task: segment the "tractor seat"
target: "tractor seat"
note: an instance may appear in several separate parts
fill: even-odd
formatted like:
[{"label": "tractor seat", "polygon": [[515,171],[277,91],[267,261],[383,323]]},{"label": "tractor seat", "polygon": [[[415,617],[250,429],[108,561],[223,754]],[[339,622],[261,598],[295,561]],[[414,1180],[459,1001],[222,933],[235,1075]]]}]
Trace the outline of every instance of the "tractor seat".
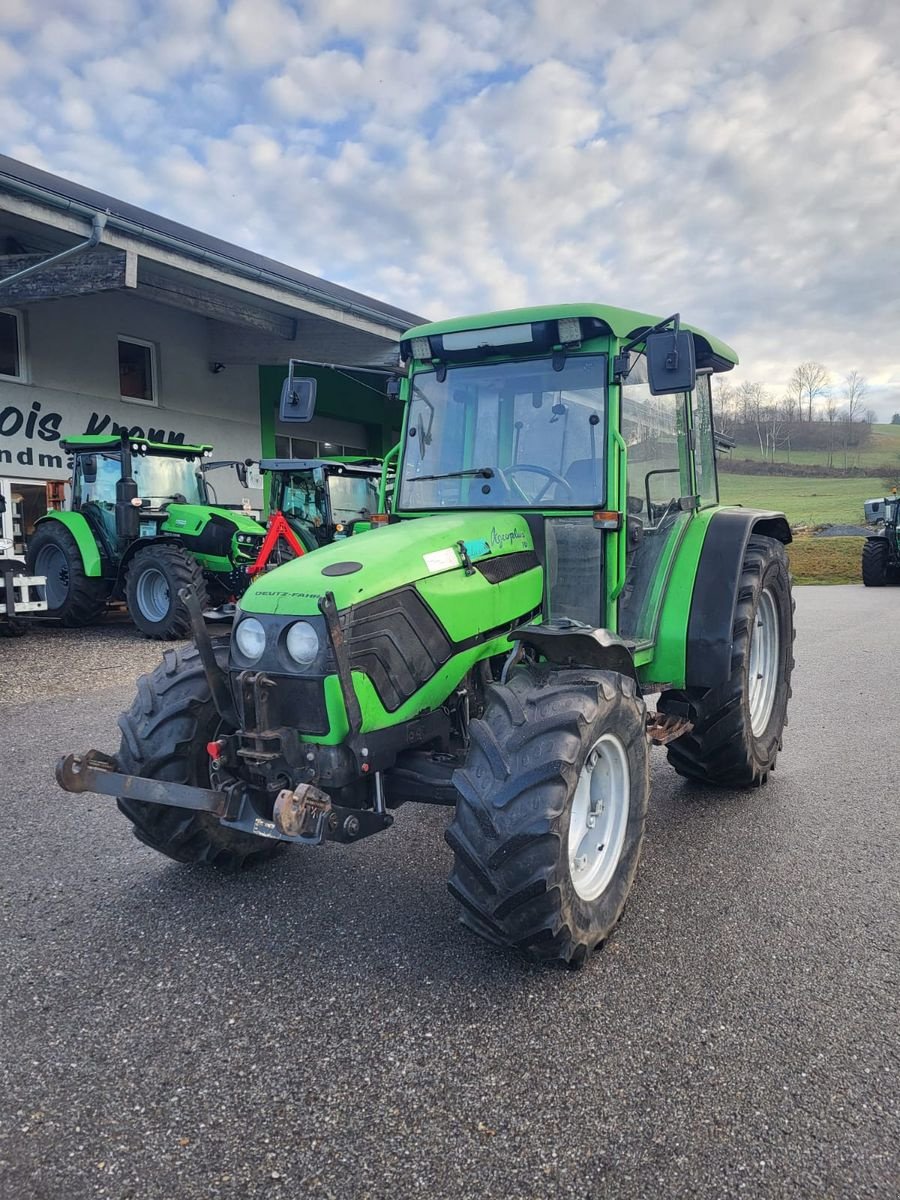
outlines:
[{"label": "tractor seat", "polygon": [[[572,461],[566,470],[564,476],[571,489],[571,498],[574,504],[580,507],[598,502],[603,489],[603,459],[586,458]],[[570,496],[562,486],[557,485],[555,499],[560,502],[565,502]]]}]

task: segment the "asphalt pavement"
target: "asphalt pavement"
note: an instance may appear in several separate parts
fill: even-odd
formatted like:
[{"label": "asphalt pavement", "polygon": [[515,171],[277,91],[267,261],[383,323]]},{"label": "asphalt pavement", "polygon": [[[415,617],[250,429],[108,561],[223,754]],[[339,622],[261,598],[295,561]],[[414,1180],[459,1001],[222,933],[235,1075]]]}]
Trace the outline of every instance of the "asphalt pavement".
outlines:
[{"label": "asphalt pavement", "polygon": [[291,851],[261,870],[230,877],[172,863],[139,844],[110,800],[68,797],[56,788],[51,767],[59,752],[90,747],[116,749],[115,716],[131,699],[133,676],[159,653],[124,627],[0,643],[0,704],[2,805],[0,888],[0,1198],[11,1200],[369,1197],[897,1197],[900,1192],[900,748],[897,685],[900,657],[900,589],[798,588],[795,689],[783,754],[767,787],[752,793],[722,793],[686,786],[655,750],[652,803],[644,854],[624,923],[604,951],[579,972],[540,968],[483,944],[460,927],[446,885],[445,811],[406,805],[392,830],[355,846]]}]

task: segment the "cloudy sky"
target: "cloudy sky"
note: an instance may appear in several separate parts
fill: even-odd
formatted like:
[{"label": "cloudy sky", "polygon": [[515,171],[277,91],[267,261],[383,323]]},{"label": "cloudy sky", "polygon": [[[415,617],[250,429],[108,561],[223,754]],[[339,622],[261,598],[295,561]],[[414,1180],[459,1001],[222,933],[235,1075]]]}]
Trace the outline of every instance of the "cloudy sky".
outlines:
[{"label": "cloudy sky", "polygon": [[871,404],[884,418],[900,406],[900,7],[892,0],[647,0],[632,5],[602,0],[0,0],[0,147],[6,153],[430,317],[538,302],[595,300],[666,314],[674,310],[732,342],[742,356],[741,374],[779,391],[798,361],[817,358],[839,377],[854,367],[869,378]]}]

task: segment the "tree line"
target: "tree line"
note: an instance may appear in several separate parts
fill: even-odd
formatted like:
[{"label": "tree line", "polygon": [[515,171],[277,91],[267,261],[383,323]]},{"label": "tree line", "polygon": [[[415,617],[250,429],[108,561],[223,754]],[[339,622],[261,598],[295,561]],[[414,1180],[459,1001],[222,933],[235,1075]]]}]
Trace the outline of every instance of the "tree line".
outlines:
[{"label": "tree line", "polygon": [[713,392],[714,421],[717,430],[732,437],[739,443],[758,443],[763,461],[774,461],[779,453],[790,463],[792,450],[819,450],[827,453],[827,466],[834,466],[836,457],[841,457],[846,468],[869,440],[876,415],[866,404],[868,389],[865,377],[853,369],[836,384],[826,366],[811,361],[802,363],[795,369],[782,396],[776,397],[758,382],[747,381],[735,386],[720,379]]}]

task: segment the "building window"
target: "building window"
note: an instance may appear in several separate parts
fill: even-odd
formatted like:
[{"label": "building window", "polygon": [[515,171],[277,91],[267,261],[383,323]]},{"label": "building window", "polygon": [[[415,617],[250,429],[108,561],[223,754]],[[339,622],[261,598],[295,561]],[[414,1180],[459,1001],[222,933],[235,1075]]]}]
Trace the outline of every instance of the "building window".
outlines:
[{"label": "building window", "polygon": [[365,449],[323,440],[312,440],[278,435],[275,440],[277,457],[282,458],[307,459],[349,456],[370,457],[369,452]]},{"label": "building window", "polygon": [[3,309],[0,313],[0,377],[23,381],[25,376],[22,330],[22,318],[18,312]]},{"label": "building window", "polygon": [[123,401],[152,405],[158,405],[157,390],[155,347],[152,343],[133,338],[118,337],[118,352],[120,396]]}]

